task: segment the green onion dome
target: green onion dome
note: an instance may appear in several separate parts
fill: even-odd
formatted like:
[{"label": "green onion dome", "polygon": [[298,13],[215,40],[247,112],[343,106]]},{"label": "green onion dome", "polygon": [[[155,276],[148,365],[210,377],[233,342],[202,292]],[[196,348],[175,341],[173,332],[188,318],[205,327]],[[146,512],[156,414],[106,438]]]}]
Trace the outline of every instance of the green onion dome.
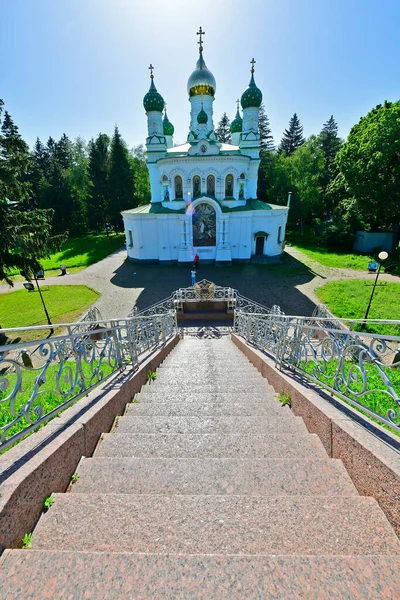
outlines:
[{"label": "green onion dome", "polygon": [[201,111],[198,114],[197,118],[197,122],[200,124],[206,124],[208,120],[208,118],[207,114],[202,107]]},{"label": "green onion dome", "polygon": [[241,96],[241,105],[243,109],[251,107],[259,108],[262,102],[262,93],[260,89],[256,85],[254,79],[254,73],[252,72],[250,81],[249,86]]},{"label": "green onion dome", "polygon": [[239,108],[238,106],[237,111],[235,118],[231,123],[230,128],[230,132],[233,133],[241,133],[242,131],[242,126],[243,122],[239,112]]},{"label": "green onion dome", "polygon": [[174,127],[172,123],[168,119],[166,111],[165,112],[163,120],[163,134],[172,136],[174,133]]},{"label": "green onion dome", "polygon": [[205,63],[202,53],[202,48],[200,48],[200,55],[196,65],[196,67],[188,79],[187,90],[190,97],[197,95],[209,95],[214,97],[216,88],[216,82],[214,76],[208,69]]},{"label": "green onion dome", "polygon": [[146,112],[155,111],[163,113],[164,105],[164,100],[161,95],[158,93],[156,88],[154,84],[153,77],[151,77],[151,84],[148,93],[144,96],[143,103]]}]

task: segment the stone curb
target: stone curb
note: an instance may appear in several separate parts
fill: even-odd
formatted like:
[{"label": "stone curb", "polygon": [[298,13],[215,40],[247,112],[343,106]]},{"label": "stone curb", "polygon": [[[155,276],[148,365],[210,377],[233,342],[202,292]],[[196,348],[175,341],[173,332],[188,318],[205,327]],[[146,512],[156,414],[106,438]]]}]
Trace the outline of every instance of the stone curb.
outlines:
[{"label": "stone curb", "polygon": [[6,548],[18,548],[24,534],[32,531],[42,511],[43,500],[53,492],[65,492],[82,456],[91,456],[102,433],[110,430],[116,416],[123,414],[126,405],[147,381],[147,374],[150,369],[154,372],[180,339],[176,336],[156,352],[148,356],[134,374],[129,368],[106,380],[84,398],[55,418],[39,431],[24,440],[0,457],[0,554]]},{"label": "stone curb", "polygon": [[[326,398],[276,368],[273,361],[260,351],[247,345],[244,339],[232,333],[231,339],[234,343],[275,389],[277,393],[285,392],[290,394],[293,414],[302,417],[310,433],[317,433],[329,457],[341,459],[358,491],[363,496],[370,496],[376,499],[398,536],[400,537],[400,454],[396,447],[400,449],[400,440],[385,429],[367,420],[359,413],[340,400]],[[394,447],[389,446],[388,442],[392,442]]]}]

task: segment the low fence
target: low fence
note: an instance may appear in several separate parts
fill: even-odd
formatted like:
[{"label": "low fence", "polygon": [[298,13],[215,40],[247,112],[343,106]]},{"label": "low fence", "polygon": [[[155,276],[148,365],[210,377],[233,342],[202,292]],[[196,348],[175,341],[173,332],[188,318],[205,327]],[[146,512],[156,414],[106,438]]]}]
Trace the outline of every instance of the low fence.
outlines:
[{"label": "low fence", "polygon": [[130,317],[137,316],[159,314],[175,310],[179,312],[183,310],[184,303],[189,302],[207,302],[211,300],[226,302],[228,309],[234,309],[252,313],[265,314],[269,314],[277,312],[281,312],[279,307],[275,306],[271,309],[264,306],[240,294],[236,289],[229,287],[219,286],[209,280],[203,279],[196,283],[195,285],[184,288],[180,288],[172,293],[169,297],[162,300],[140,311],[135,307],[129,315]]},{"label": "low fence", "polygon": [[[301,374],[356,408],[396,432],[400,434],[400,354],[398,350],[400,346],[400,335],[380,335],[351,330],[362,325],[363,320],[346,320],[336,319],[331,315],[324,317],[319,314],[311,318],[288,316],[281,313],[268,315],[250,314],[235,310],[234,331],[248,342],[272,357],[277,367],[285,367]],[[368,320],[368,325],[376,324],[398,331],[400,321]]]},{"label": "low fence", "polygon": [[176,313],[171,311],[158,315],[114,320],[88,321],[71,324],[57,324],[57,328],[63,328],[67,333],[49,338],[44,338],[51,326],[43,326],[1,330],[6,335],[17,335],[28,331],[31,337],[37,332],[37,340],[0,345],[0,453],[69,406],[115,372],[129,366],[136,370],[147,354],[163,345],[177,333]]}]

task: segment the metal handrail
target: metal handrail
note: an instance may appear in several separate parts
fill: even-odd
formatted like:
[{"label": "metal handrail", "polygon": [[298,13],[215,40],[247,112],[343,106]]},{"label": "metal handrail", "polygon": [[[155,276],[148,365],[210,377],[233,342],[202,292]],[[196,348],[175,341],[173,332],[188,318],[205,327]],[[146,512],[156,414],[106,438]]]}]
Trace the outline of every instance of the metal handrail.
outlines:
[{"label": "metal handrail", "polygon": [[[56,326],[67,329],[66,334],[0,346],[0,452],[5,450],[86,394],[97,385],[118,371],[130,366],[134,371],[138,368],[142,360],[149,352],[161,347],[178,331],[175,311],[164,314],[126,319],[102,320],[98,322],[80,322],[76,324],[61,324]],[[32,333],[52,326],[38,326],[29,328],[13,328],[1,331],[5,332]]]},{"label": "metal handrail", "polygon": [[[258,315],[235,311],[234,324],[234,331],[248,342],[272,357],[278,368],[286,367],[290,371],[299,373],[379,422],[400,434],[400,386],[396,371],[400,366],[400,356],[397,350],[400,343],[400,335],[380,335],[347,329],[338,331],[336,327],[324,326],[319,317],[302,317],[283,315]],[[375,323],[398,325],[398,321],[374,320]],[[350,320],[362,324],[365,320]],[[325,318],[328,325],[333,319]]]}]

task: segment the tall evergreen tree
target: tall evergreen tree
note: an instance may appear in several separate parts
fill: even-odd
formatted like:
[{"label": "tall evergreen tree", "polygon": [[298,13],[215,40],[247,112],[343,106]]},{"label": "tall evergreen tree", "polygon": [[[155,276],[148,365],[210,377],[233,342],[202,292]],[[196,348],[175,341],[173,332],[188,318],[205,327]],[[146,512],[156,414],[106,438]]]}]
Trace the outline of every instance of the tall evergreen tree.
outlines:
[{"label": "tall evergreen tree", "polygon": [[133,173],[135,202],[136,205],[144,205],[149,203],[151,199],[150,184],[149,174],[147,166],[146,157],[143,145],[139,145],[131,149],[130,155],[131,159],[131,168]]},{"label": "tall evergreen tree", "polygon": [[95,231],[104,230],[107,216],[107,203],[109,187],[108,186],[108,176],[110,168],[110,138],[105,134],[99,134],[95,140],[91,140],[88,145],[89,157],[89,164],[88,169],[89,173],[90,185],[87,201],[88,224],[90,230]]},{"label": "tall evergreen tree", "polygon": [[30,277],[41,268],[38,260],[42,257],[48,255],[51,250],[59,247],[61,239],[51,238],[51,225],[52,211],[29,209],[31,198],[31,185],[27,178],[27,174],[30,162],[29,148],[20,135],[17,127],[7,111],[2,119],[4,101],[0,100],[0,121],[1,125],[0,136],[0,280],[6,280],[11,286],[10,272],[17,269],[26,277]]},{"label": "tall evergreen tree", "polygon": [[0,120],[1,124],[0,137],[0,199],[7,199],[11,202],[24,203],[30,199],[30,184],[26,179],[26,175],[28,171],[30,160],[29,150],[28,146],[19,133],[18,128],[14,123],[9,113],[5,110],[3,118],[2,116],[4,103],[0,99]]},{"label": "tall evergreen tree", "polygon": [[[318,137],[318,147],[322,150],[324,157],[324,169],[321,175],[321,186],[324,192],[326,192],[329,185],[337,175],[338,169],[335,162],[335,158],[341,147],[342,142],[338,135],[338,126],[333,116],[333,114],[324,125]],[[329,213],[331,209],[333,207],[327,207]]]},{"label": "tall evergreen tree", "polygon": [[39,195],[39,206],[54,209],[54,217],[53,224],[55,232],[59,233],[68,232],[72,235],[79,236],[86,230],[86,211],[85,200],[74,184],[72,173],[74,168],[74,146],[64,133],[60,140],[56,143],[49,137],[46,149],[50,166],[47,176],[41,180]]},{"label": "tall evergreen tree", "polygon": [[296,113],[294,113],[289,122],[289,126],[284,132],[279,148],[279,152],[285,151],[288,156],[294,153],[296,149],[303,145],[305,141],[303,134],[303,128],[298,117]]},{"label": "tall evergreen tree", "polygon": [[107,203],[107,213],[109,222],[117,229],[121,230],[123,226],[121,211],[125,209],[133,208],[135,206],[134,189],[134,182],[129,153],[126,144],[122,138],[117,126],[116,125],[111,143],[110,160],[110,170],[108,179],[109,189]]},{"label": "tall evergreen tree", "polygon": [[215,131],[215,132],[220,143],[231,143],[230,120],[225,111],[221,118]]},{"label": "tall evergreen tree", "polygon": [[261,145],[261,152],[270,151],[274,151],[274,143],[269,121],[269,119],[266,113],[264,104],[262,103],[259,110],[259,126],[258,128],[260,137]]}]

